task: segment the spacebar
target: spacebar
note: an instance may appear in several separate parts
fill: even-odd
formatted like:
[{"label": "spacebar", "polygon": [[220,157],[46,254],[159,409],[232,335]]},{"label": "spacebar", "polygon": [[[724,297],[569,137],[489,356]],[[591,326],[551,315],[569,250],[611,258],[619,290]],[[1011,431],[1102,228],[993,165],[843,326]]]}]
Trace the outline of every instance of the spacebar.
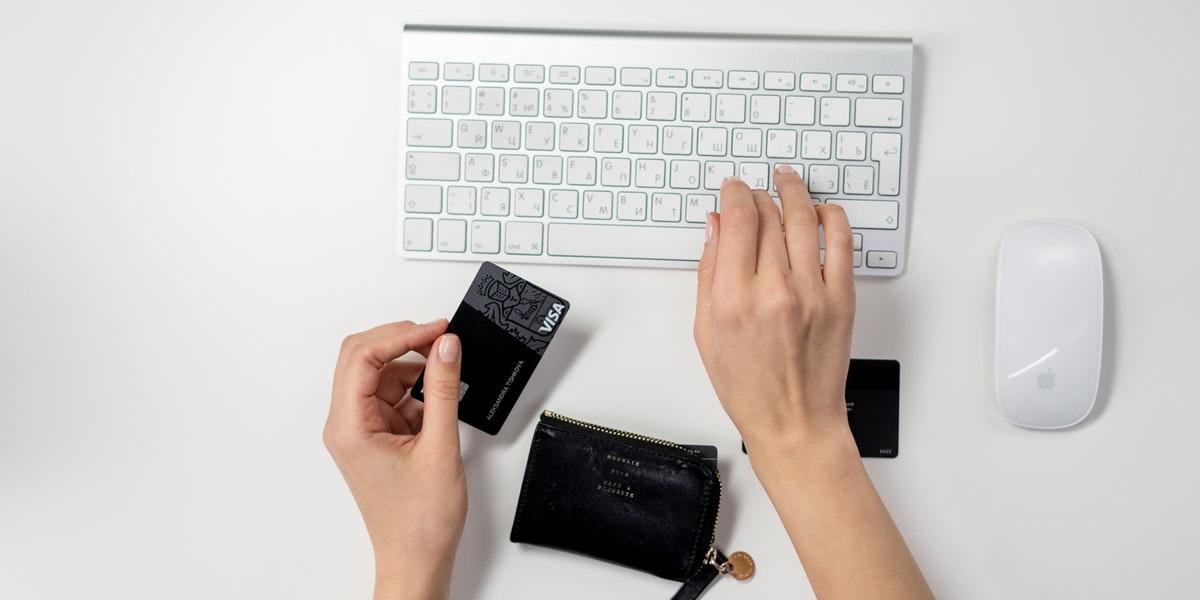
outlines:
[{"label": "spacebar", "polygon": [[610,225],[567,223],[551,223],[548,228],[547,254],[555,256],[688,261],[699,261],[705,239],[705,228]]}]

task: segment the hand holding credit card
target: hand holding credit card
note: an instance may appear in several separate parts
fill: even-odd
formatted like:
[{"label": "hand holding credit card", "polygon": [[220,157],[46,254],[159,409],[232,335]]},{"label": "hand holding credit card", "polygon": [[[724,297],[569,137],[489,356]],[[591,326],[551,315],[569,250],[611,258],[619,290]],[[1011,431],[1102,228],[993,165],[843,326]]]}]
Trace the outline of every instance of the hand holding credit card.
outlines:
[{"label": "hand holding credit card", "polygon": [[[446,332],[460,336],[462,351],[459,420],[492,435],[498,433],[560,326],[570,306],[567,301],[490,262],[484,262],[450,322]],[[424,372],[421,373],[410,392],[415,399],[423,400]]]}]

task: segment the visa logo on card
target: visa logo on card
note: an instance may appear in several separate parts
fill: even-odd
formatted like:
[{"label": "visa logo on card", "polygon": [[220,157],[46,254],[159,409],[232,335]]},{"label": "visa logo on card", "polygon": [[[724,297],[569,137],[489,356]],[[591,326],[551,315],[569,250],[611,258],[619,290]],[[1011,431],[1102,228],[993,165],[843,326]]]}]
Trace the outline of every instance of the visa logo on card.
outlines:
[{"label": "visa logo on card", "polygon": [[[460,337],[463,350],[460,393],[459,419],[494,436],[500,430],[569,309],[567,301],[490,262],[481,265],[467,293],[450,322],[447,331]],[[423,372],[410,392],[415,399],[423,400]]]}]

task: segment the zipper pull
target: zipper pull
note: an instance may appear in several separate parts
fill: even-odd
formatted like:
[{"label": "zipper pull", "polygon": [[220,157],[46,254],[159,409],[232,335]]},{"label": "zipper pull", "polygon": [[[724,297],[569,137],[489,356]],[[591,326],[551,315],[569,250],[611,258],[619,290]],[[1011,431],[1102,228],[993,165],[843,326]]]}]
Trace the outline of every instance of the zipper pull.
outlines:
[{"label": "zipper pull", "polygon": [[734,552],[721,562],[718,552],[714,548],[709,550],[707,562],[715,568],[720,574],[729,575],[740,582],[753,577],[756,569],[754,560],[749,554],[743,551]]}]

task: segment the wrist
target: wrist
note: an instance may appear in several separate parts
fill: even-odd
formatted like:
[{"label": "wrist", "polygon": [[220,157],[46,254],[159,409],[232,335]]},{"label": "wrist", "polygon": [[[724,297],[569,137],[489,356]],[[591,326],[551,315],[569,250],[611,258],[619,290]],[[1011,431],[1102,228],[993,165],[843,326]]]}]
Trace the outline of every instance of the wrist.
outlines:
[{"label": "wrist", "polygon": [[767,438],[747,440],[747,452],[756,475],[770,493],[776,482],[785,482],[797,486],[820,485],[832,477],[836,477],[853,468],[862,468],[856,444],[847,424],[843,422],[824,427],[783,433]]},{"label": "wrist", "polygon": [[374,600],[397,600],[401,599],[436,600],[444,600],[448,598],[454,558],[453,553],[447,557],[435,557],[426,555],[419,557],[406,557],[397,555],[376,557]]}]

